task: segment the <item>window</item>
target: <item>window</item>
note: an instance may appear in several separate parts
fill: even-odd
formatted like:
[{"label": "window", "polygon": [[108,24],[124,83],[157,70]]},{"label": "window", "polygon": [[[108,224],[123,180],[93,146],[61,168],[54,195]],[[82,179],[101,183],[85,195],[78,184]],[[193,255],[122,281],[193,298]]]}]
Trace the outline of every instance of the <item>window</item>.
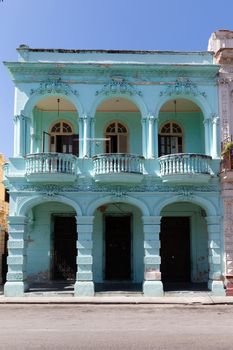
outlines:
[{"label": "window", "polygon": [[65,153],[71,153],[77,155],[78,155],[79,151],[79,139],[78,135],[75,135],[72,127],[68,122],[64,121],[60,121],[58,122],[57,122],[51,127],[50,132],[50,151],[52,152]]},{"label": "window", "polygon": [[159,138],[159,156],[165,155],[167,154],[182,153],[183,151],[183,134],[181,126],[175,122],[170,121],[172,122],[167,122],[160,127]]},{"label": "window", "polygon": [[109,124],[106,128],[105,133],[105,137],[110,139],[106,141],[105,148],[106,153],[127,153],[128,151],[128,131],[125,125],[124,125],[120,122],[115,121]]}]

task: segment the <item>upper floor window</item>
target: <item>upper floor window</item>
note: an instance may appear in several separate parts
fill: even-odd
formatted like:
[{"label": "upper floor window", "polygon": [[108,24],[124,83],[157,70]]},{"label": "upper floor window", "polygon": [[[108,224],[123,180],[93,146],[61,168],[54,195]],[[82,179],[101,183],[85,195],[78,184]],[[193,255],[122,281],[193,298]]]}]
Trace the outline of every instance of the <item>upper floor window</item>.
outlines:
[{"label": "upper floor window", "polygon": [[167,154],[182,153],[183,151],[183,132],[181,126],[175,122],[171,121],[167,122],[161,126],[159,134],[159,156],[165,155]]},{"label": "upper floor window", "polygon": [[78,135],[75,135],[74,132],[73,128],[70,123],[69,123],[65,121],[59,121],[52,125],[50,129],[50,151],[52,152],[65,153],[71,153],[77,155],[78,155],[78,139],[79,139]]},{"label": "upper floor window", "polygon": [[105,148],[106,153],[127,153],[128,151],[128,132],[127,127],[120,122],[116,121],[114,121],[109,124],[106,128],[105,133],[105,137],[110,139],[106,141]]}]

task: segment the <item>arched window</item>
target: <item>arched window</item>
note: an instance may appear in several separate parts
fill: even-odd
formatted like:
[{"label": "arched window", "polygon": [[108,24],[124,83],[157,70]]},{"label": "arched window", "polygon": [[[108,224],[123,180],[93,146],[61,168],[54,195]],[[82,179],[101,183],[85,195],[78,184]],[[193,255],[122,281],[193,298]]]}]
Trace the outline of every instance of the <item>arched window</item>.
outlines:
[{"label": "arched window", "polygon": [[169,121],[162,125],[160,129],[159,136],[159,156],[165,155],[167,154],[182,153],[183,151],[183,132],[181,126],[175,122],[171,121]]},{"label": "arched window", "polygon": [[105,149],[106,153],[127,153],[128,151],[128,132],[127,127],[120,122],[116,121],[114,121],[109,124],[106,128],[105,132],[105,136],[107,139]]},{"label": "arched window", "polygon": [[74,131],[73,128],[70,123],[69,123],[65,121],[61,121],[54,123],[50,129],[50,151],[52,152],[67,153],[71,153],[77,155],[78,155],[78,135],[74,135]]}]

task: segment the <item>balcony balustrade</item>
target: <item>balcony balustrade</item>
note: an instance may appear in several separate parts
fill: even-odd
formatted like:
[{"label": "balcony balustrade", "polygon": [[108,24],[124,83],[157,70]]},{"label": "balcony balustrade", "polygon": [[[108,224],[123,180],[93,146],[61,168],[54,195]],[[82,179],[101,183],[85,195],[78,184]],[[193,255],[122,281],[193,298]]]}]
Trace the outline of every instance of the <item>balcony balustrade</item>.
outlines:
[{"label": "balcony balustrade", "polygon": [[142,156],[130,154],[111,153],[109,154],[100,154],[93,157],[94,175],[95,181],[104,182],[134,183],[140,182],[143,177],[143,169],[144,157]]},{"label": "balcony balustrade", "polygon": [[187,182],[185,183],[194,182],[208,182],[212,174],[210,163],[212,158],[206,155],[189,153],[186,154],[180,153],[176,154],[171,154],[162,156],[159,158],[160,166],[160,174],[163,182]]},{"label": "balcony balustrade", "polygon": [[74,181],[76,177],[77,173],[77,157],[71,154],[55,153],[37,153],[35,154],[30,154],[26,156],[26,176],[28,181],[33,182],[67,182]]}]

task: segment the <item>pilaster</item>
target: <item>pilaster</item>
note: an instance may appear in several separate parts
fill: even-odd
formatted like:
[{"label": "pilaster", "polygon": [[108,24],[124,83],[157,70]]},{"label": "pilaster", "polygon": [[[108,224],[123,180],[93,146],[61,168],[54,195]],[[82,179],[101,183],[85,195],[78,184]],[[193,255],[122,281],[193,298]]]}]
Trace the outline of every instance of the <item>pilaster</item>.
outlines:
[{"label": "pilaster", "polygon": [[209,216],[206,217],[208,236],[208,247],[209,273],[208,288],[216,295],[225,295],[224,287],[223,282],[223,278],[221,264],[221,241],[220,234],[221,230],[220,223],[221,218],[218,216]]},{"label": "pilaster", "polygon": [[92,271],[93,267],[93,255],[92,257],[93,241],[92,237],[93,231],[93,224],[94,216],[81,216],[77,218],[77,233],[78,237],[77,242],[77,252],[78,250],[77,259],[77,270],[76,281],[74,289],[75,296],[94,296],[94,292],[93,273]]},{"label": "pilaster", "polygon": [[9,216],[9,229],[8,252],[7,265],[8,263],[7,281],[4,287],[4,292],[5,296],[13,297],[16,296],[23,296],[28,287],[26,280],[26,255],[27,243],[26,239],[27,225],[27,217],[21,216],[13,217],[15,216]]},{"label": "pilaster", "polygon": [[163,296],[163,286],[161,281],[160,262],[161,264],[160,253],[160,241],[159,237],[160,229],[160,224],[161,216],[147,216],[149,217],[142,216],[143,223],[144,239],[144,277],[143,290],[144,296]]}]

